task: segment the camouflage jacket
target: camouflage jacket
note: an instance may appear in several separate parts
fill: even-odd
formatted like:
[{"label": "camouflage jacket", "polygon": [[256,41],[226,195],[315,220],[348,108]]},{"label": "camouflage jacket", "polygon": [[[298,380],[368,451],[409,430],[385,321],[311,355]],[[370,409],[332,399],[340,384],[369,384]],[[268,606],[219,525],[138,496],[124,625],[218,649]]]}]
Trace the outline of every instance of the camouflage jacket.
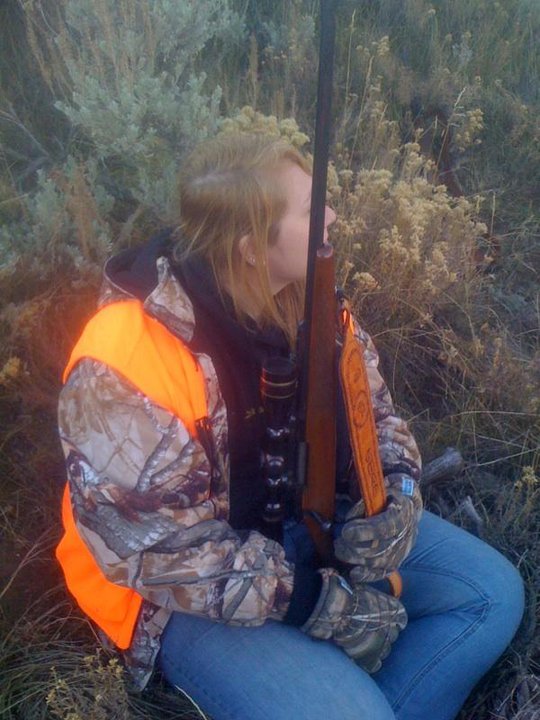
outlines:
[{"label": "camouflage jacket", "polygon": [[[142,688],[148,682],[159,648],[159,638],[172,612],[181,611],[236,625],[256,626],[268,619],[281,620],[287,611],[294,583],[294,566],[285,559],[283,546],[255,531],[239,534],[229,526],[228,432],[226,410],[211,358],[203,354],[197,356],[206,382],[208,410],[218,469],[218,480],[201,443],[189,434],[179,419],[151,401],[108,366],[89,358],[79,362],[71,373],[61,393],[59,405],[59,427],[78,529],[108,580],[135,588],[144,600],[131,647],[123,655],[136,684]],[[389,393],[377,369],[378,355],[369,336],[358,328],[365,352],[383,466],[405,465],[418,477],[420,462],[418,448],[405,422],[396,416]],[[166,257],[157,260],[158,282],[144,303],[144,309],[188,345],[195,329],[192,303],[171,270]],[[105,275],[100,306],[132,297]]]}]

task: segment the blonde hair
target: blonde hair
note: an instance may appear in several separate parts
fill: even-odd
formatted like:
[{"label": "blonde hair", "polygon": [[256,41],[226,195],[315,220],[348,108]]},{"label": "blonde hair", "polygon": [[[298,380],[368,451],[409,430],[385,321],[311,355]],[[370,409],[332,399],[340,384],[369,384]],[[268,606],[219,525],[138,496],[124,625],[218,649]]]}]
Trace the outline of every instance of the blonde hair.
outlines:
[{"label": "blonde hair", "polygon": [[[237,133],[223,135],[202,144],[190,155],[183,167],[179,185],[180,207],[179,240],[175,249],[175,260],[180,261],[196,253],[205,259],[212,269],[220,292],[231,296],[237,319],[245,324],[251,305],[257,309],[259,326],[276,325],[284,331],[292,348],[295,342],[297,326],[303,315],[304,282],[292,283],[273,296],[266,266],[266,248],[276,240],[279,221],[285,213],[287,202],[278,174],[284,162],[292,162],[311,174],[310,162],[285,140],[258,134]],[[249,235],[254,263],[249,265],[238,248],[240,239]]]}]

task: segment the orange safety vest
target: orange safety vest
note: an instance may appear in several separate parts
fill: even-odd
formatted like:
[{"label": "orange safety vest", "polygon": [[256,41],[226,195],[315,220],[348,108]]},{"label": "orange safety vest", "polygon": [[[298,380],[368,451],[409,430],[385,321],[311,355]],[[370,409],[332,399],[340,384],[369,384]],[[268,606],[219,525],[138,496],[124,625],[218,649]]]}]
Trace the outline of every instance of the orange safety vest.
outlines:
[{"label": "orange safety vest", "polygon": [[[206,388],[203,375],[197,360],[187,347],[162,324],[145,313],[141,302],[137,300],[126,300],[109,305],[98,311],[86,326],[72,353],[64,373],[64,383],[77,362],[83,358],[91,358],[106,364],[129,381],[147,397],[179,418],[192,436],[196,437],[196,421],[207,416]],[[75,523],[68,484],[66,484],[63,500],[62,517],[65,532],[56,550],[56,555],[64,571],[67,586],[81,608],[106,634],[121,649],[129,648],[143,598],[133,589],[115,584],[107,580],[78,531]]]}]

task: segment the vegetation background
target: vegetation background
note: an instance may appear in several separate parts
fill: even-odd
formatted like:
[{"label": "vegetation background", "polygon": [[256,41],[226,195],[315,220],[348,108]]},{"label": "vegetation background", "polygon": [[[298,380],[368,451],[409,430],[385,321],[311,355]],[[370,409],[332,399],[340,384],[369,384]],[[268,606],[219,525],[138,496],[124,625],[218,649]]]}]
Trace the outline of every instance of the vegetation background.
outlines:
[{"label": "vegetation background", "polygon": [[[314,118],[319,4],[310,0],[1,0],[0,5],[0,519],[2,554],[0,573],[0,716],[8,718],[81,720],[202,717],[197,709],[156,682],[141,698],[128,689],[116,660],[95,652],[95,635],[65,592],[52,552],[60,532],[59,503],[64,477],[55,424],[55,408],[63,364],[84,321],[93,311],[102,263],[112,251],[143,241],[156,227],[175,221],[175,175],[186,150],[209,135],[246,129],[285,135],[295,144],[309,150]],[[341,279],[382,353],[385,374],[398,403],[409,417],[428,461],[449,446],[458,447],[465,460],[464,470],[450,481],[428,484],[424,491],[429,508],[492,542],[520,568],[527,585],[527,613],[513,645],[471,696],[460,719],[540,718],[540,421],[539,271],[540,129],[540,4],[535,0],[375,0],[362,3],[344,0],[339,3],[335,90],[335,126],[330,191],[340,218],[332,236],[339,253]]]}]

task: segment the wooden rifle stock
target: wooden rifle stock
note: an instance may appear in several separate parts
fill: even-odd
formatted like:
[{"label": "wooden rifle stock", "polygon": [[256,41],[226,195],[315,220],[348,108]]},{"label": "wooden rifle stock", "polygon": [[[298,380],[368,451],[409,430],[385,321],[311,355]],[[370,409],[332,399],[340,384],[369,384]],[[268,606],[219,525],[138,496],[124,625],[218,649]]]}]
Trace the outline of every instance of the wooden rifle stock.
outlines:
[{"label": "wooden rifle stock", "polygon": [[337,397],[336,364],[335,264],[333,247],[324,243],[317,251],[314,269],[312,316],[313,321],[308,345],[307,382],[309,393],[307,399],[305,425],[305,440],[307,451],[307,474],[303,495],[302,504],[305,521],[321,557],[327,563],[331,564],[333,560],[333,546],[331,528],[334,516],[336,457],[336,407]]}]

